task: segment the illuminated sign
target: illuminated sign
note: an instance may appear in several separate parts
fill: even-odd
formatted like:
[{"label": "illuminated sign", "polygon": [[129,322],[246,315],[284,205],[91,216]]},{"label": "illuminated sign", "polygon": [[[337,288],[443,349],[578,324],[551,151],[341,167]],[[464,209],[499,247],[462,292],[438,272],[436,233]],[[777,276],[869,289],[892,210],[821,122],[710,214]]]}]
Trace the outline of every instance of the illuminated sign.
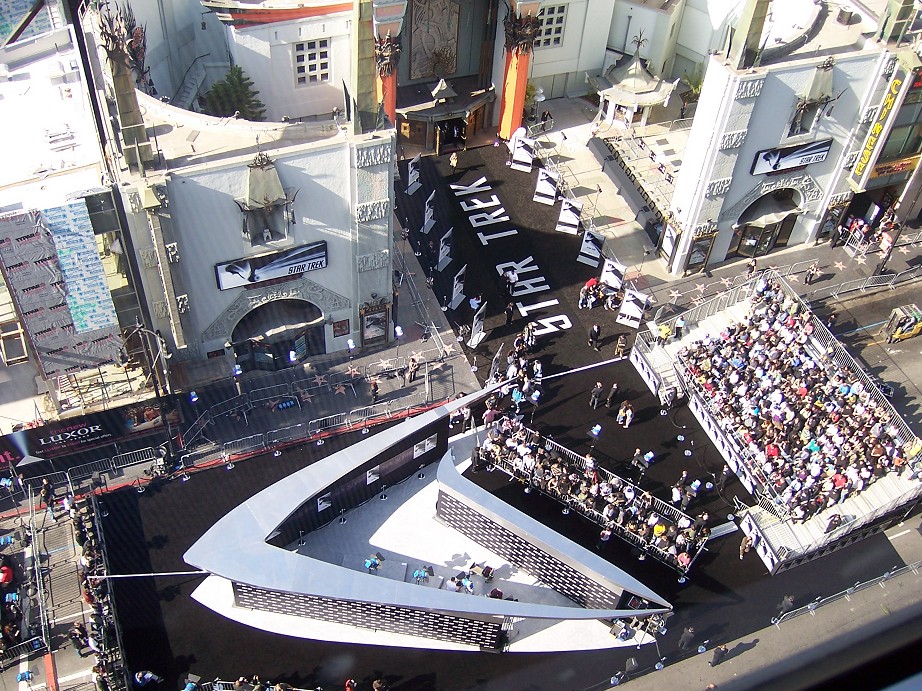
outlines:
[{"label": "illuminated sign", "polygon": [[912,170],[915,168],[920,159],[920,154],[908,157],[886,162],[875,165],[871,174],[872,178],[896,174]]},{"label": "illuminated sign", "polygon": [[824,161],[827,157],[831,147],[832,139],[784,147],[758,151],[753,161],[750,175],[758,175],[785,171]]},{"label": "illuminated sign", "polygon": [[264,282],[282,279],[294,279],[307,272],[327,267],[327,241],[319,241],[291,249],[219,264],[215,266],[216,279],[219,290],[253,286]]},{"label": "illuminated sign", "polygon": [[[918,73],[919,59],[913,54],[900,54],[892,77],[872,122],[862,147],[859,152],[848,180],[849,184],[857,191],[863,190],[867,180],[873,176],[877,159],[890,132],[894,111],[899,109],[905,94],[912,85]],[[885,175],[891,173],[877,173],[877,175]]]}]

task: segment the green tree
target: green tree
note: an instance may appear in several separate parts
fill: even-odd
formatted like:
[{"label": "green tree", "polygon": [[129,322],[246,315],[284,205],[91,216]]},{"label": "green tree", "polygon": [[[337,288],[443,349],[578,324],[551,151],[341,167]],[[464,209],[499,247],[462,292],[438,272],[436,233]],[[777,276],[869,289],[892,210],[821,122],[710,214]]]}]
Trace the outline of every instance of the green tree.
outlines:
[{"label": "green tree", "polygon": [[224,79],[214,83],[206,96],[206,111],[211,115],[222,117],[229,117],[239,113],[240,118],[253,121],[260,121],[264,119],[266,107],[257,97],[260,91],[253,89],[253,81],[247,77],[240,66],[232,66]]}]

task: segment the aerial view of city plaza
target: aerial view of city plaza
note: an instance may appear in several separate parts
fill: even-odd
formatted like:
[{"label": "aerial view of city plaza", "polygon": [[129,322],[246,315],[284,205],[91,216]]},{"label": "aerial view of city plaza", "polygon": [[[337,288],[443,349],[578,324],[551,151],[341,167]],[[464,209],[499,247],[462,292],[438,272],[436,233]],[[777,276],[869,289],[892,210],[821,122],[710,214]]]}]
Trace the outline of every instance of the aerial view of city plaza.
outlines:
[{"label": "aerial view of city plaza", "polygon": [[0,183],[0,680],[17,691],[507,690],[919,688],[922,455],[922,302],[922,6],[913,0],[45,0],[3,0],[0,4],[0,116],[8,133]]}]

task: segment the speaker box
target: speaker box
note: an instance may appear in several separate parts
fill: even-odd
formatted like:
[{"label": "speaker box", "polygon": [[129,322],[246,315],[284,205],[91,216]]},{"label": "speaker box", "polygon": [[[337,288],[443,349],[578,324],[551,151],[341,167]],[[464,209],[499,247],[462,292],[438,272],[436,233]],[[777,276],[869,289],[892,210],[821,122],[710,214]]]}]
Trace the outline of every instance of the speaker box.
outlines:
[{"label": "speaker box", "polygon": [[639,668],[639,666],[635,657],[629,657],[626,661],[625,668],[625,672],[629,674],[635,673]]}]

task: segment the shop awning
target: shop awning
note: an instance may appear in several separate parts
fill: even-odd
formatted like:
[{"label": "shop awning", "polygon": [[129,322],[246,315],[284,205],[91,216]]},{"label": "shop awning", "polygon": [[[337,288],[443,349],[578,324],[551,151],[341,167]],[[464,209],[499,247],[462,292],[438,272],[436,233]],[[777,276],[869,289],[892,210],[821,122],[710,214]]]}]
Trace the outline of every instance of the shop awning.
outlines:
[{"label": "shop awning", "polygon": [[773,195],[767,195],[748,208],[740,218],[738,226],[749,226],[763,228],[781,221],[794,212],[799,214],[802,210],[790,199],[777,200]]}]

